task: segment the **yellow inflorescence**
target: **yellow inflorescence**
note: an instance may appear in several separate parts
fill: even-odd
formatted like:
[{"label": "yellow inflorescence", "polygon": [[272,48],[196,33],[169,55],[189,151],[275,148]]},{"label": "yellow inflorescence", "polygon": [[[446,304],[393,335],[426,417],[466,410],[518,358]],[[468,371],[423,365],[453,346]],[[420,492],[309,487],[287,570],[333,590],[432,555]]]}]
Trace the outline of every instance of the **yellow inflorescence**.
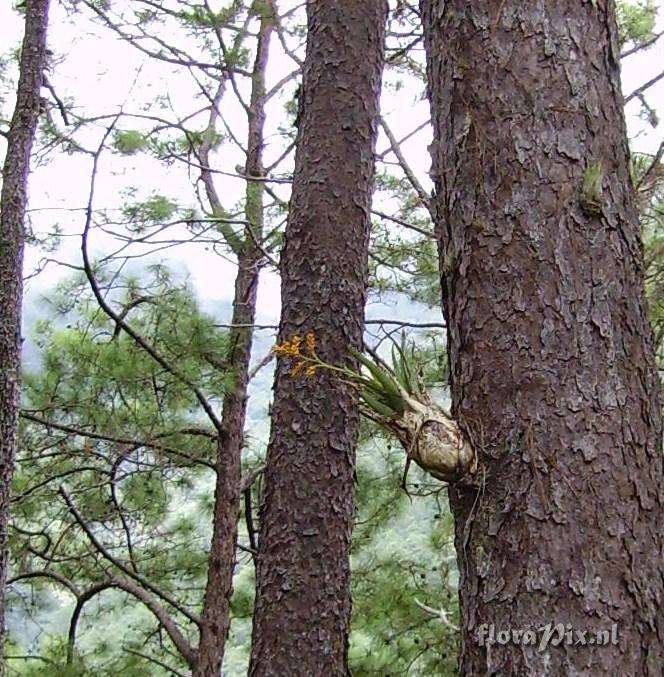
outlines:
[{"label": "yellow inflorescence", "polygon": [[302,337],[296,334],[292,339],[281,344],[278,344],[273,347],[273,352],[278,355],[292,357],[300,357],[300,346],[302,342]]},{"label": "yellow inflorescence", "polygon": [[314,333],[310,331],[305,334],[305,342],[306,354],[301,353],[302,337],[298,335],[294,335],[290,341],[286,341],[273,347],[273,352],[279,356],[297,359],[289,374],[294,377],[301,375],[303,372],[306,377],[313,377],[318,366],[318,359],[315,354],[316,339]]},{"label": "yellow inflorescence", "polygon": [[305,339],[306,339],[306,345],[307,353],[312,356],[315,354],[315,335],[311,332],[307,332]]}]

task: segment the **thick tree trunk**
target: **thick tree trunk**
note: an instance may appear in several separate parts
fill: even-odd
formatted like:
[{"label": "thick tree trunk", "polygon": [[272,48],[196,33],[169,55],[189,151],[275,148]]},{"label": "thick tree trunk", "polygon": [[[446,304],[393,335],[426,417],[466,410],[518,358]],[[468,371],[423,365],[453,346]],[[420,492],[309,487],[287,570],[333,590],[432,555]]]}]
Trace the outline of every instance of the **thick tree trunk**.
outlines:
[{"label": "thick tree trunk", "polygon": [[[369,216],[387,4],[384,0],[350,0],[342,3],[308,2],[308,41],[300,103],[299,130],[292,198],[282,261],[282,297],[281,342],[313,331],[319,356],[334,364],[348,361],[347,347],[361,345],[367,277],[367,256],[370,222]],[[271,441],[268,451],[260,531],[256,600],[250,675],[338,677],[347,674],[347,650],[350,612],[349,551],[354,508],[353,477],[359,406],[354,389],[323,370],[308,378],[289,375],[289,361],[277,360]]]},{"label": "thick tree trunk", "polygon": [[[462,634],[460,675],[660,675],[664,661],[661,463],[659,388],[644,301],[642,253],[628,169],[613,1],[554,0],[546,3],[422,0],[435,140],[432,146],[444,305],[447,320],[454,413],[469,431],[484,463],[477,489],[459,485],[450,488],[459,563]],[[554,632],[571,630],[556,647],[518,642],[486,644],[490,632],[532,630],[559,623]],[[576,631],[593,641],[598,630],[610,646],[589,646]]]},{"label": "thick tree trunk", "polygon": [[[230,605],[236,557],[238,522],[241,509],[241,466],[249,380],[249,373],[259,277],[263,254],[257,244],[263,234],[263,187],[261,181],[247,181],[245,215],[252,232],[247,232],[238,256],[238,272],[236,277],[229,351],[227,360],[234,374],[233,388],[224,396],[222,412],[222,427],[224,435],[219,444],[213,522],[213,530],[208,569],[208,577],[201,619],[200,643],[193,677],[215,677],[220,674],[230,623]],[[274,26],[271,3],[265,4],[261,19],[253,71],[251,98],[248,113],[248,145],[246,175],[256,177],[264,177],[263,157],[265,112],[265,83],[270,41]]]},{"label": "thick tree trunk", "polygon": [[24,244],[24,223],[27,200],[27,188],[31,151],[35,136],[40,107],[40,93],[46,61],[46,35],[48,18],[49,0],[28,0],[25,9],[26,16],[25,31],[20,60],[20,73],[16,105],[7,136],[7,150],[2,172],[2,190],[0,196],[0,676],[3,672],[2,649],[4,633],[4,587],[7,570],[7,535],[10,487],[16,451],[20,381],[22,290],[22,271]]}]

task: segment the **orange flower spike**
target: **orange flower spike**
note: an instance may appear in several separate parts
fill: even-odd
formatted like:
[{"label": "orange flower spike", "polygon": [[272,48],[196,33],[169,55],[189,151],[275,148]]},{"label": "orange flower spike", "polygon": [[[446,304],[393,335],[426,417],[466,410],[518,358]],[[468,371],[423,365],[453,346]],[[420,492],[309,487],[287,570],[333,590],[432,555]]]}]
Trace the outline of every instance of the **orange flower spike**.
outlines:
[{"label": "orange flower spike", "polygon": [[304,366],[304,362],[300,361],[294,366],[290,372],[290,376],[293,377],[297,377],[301,372]]},{"label": "orange flower spike", "polygon": [[308,354],[312,356],[315,354],[315,337],[314,333],[310,331],[306,335],[306,349]]},{"label": "orange flower spike", "polygon": [[291,347],[289,342],[286,342],[282,344],[277,344],[273,346],[272,350],[276,355],[283,356],[287,356],[291,355],[292,351]]},{"label": "orange flower spike", "polygon": [[274,353],[280,356],[293,357],[300,357],[300,346],[302,342],[302,338],[296,334],[291,341],[286,341],[281,344],[276,344],[272,349]]},{"label": "orange flower spike", "polygon": [[305,372],[305,376],[308,377],[312,377],[315,375],[316,369],[316,365],[311,365],[309,366],[308,366]]}]

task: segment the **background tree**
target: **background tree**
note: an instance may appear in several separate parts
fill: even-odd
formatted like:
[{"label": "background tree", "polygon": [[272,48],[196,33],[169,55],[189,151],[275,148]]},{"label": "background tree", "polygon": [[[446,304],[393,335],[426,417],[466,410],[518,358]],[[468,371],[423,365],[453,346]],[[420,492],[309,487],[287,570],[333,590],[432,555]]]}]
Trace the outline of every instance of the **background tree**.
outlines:
[{"label": "background tree", "polygon": [[20,76],[14,113],[6,135],[7,147],[2,173],[2,187],[0,195],[0,479],[0,603],[0,676],[3,672],[2,649],[4,638],[4,587],[7,571],[7,531],[10,489],[16,451],[18,412],[20,388],[21,330],[23,283],[23,255],[25,239],[25,214],[27,203],[27,186],[31,155],[40,109],[40,95],[47,58],[46,38],[49,0],[30,0],[25,6],[25,30],[20,59]]},{"label": "background tree", "polygon": [[[240,515],[243,486],[241,473],[253,332],[252,327],[255,321],[258,284],[260,271],[268,262],[269,256],[263,247],[265,219],[264,214],[264,186],[265,171],[263,159],[265,130],[266,78],[270,41],[276,19],[275,7],[269,1],[253,4],[250,12],[259,18],[255,58],[252,72],[250,100],[246,110],[248,127],[246,160],[243,172],[246,176],[244,236],[235,248],[238,270],[236,278],[227,362],[233,372],[234,385],[224,396],[222,415],[222,434],[217,456],[214,521],[210,557],[208,564],[208,581],[201,620],[201,633],[195,677],[219,674],[221,670],[224,648],[230,625],[230,608],[237,542],[237,526]],[[204,171],[204,180],[208,186],[208,194],[211,198],[212,178]],[[209,166],[209,159],[203,154],[202,163]],[[214,119],[217,113],[212,107],[209,115]],[[247,511],[251,511],[251,503],[247,502]],[[219,201],[211,199],[215,208]],[[245,493],[251,487],[244,486]]]},{"label": "background tree", "polygon": [[[494,8],[485,2],[422,2],[434,133],[433,156],[443,304],[448,327],[453,409],[481,452],[484,464],[474,483],[450,488],[459,562],[462,636],[460,674],[609,673],[656,675],[661,668],[663,652],[660,602],[663,593],[662,534],[662,462],[659,387],[644,299],[643,260],[628,159],[619,76],[620,51],[613,2],[554,2],[540,8],[511,1]],[[539,652],[536,646],[482,644],[482,634],[490,623],[497,629],[530,629],[559,622],[589,633],[617,625],[620,643],[600,649],[562,643]]]},{"label": "background tree", "polygon": [[[176,641],[161,615],[156,618],[172,639],[180,655],[190,667],[205,674],[219,671],[228,627],[241,495],[244,486],[246,510],[251,513],[250,484],[243,483],[240,472],[258,274],[268,261],[271,244],[264,241],[263,168],[265,104],[279,89],[267,93],[265,72],[270,38],[274,23],[271,5],[235,3],[225,11],[214,12],[207,5],[196,12],[163,10],[146,13],[135,9],[138,30],[168,22],[194,32],[193,48],[199,39],[206,51],[214,52],[208,39],[215,40],[223,57],[219,64],[209,62],[199,68],[209,81],[202,93],[206,104],[181,120],[151,113],[98,116],[91,122],[82,116],[74,118],[73,129],[58,130],[53,123],[44,133],[54,145],[86,152],[76,137],[85,135],[86,127],[111,122],[102,132],[102,143],[93,154],[93,189],[99,168],[99,159],[109,140],[120,155],[135,156],[138,151],[151,151],[160,161],[172,163],[175,159],[189,166],[204,190],[200,199],[203,215],[190,208],[180,208],[175,199],[158,193],[122,207],[123,222],[112,221],[106,210],[94,210],[91,190],[83,241],[84,272],[101,310],[155,362],[159,375],[168,374],[155,396],[161,398],[179,384],[189,388],[214,429],[201,428],[203,436],[218,435],[216,489],[207,583],[201,612],[183,613],[200,632],[200,642]],[[126,283],[119,275],[127,261],[163,244],[157,240],[169,228],[171,233],[184,224],[190,232],[166,242],[166,246],[188,242],[210,242],[237,259],[238,271],[229,340],[220,353],[209,349],[199,356],[212,369],[232,376],[234,386],[215,393],[200,385],[178,365],[184,354],[173,354],[158,331],[148,339],[131,323],[135,308],[145,303],[155,305],[175,292],[164,279],[151,291],[133,291],[138,296],[117,295]],[[214,153],[223,139],[216,128],[223,122],[219,108],[230,84],[248,121],[247,144],[243,149],[239,129],[229,134],[230,139],[245,155],[242,169],[229,168],[247,187],[239,212],[227,212],[220,197],[212,164]],[[93,231],[102,231],[121,240],[120,248],[95,263],[89,242]],[[131,7],[118,19],[91,3],[95,14],[131,44],[132,33],[125,23],[135,8]],[[182,51],[172,46],[170,58],[157,50],[152,56],[187,70],[193,61]],[[147,597],[153,585],[158,586],[159,568],[152,567],[147,577],[141,573],[132,581]],[[92,434],[90,439],[107,440],[109,432],[98,428],[97,421],[83,418],[83,424],[73,429]],[[86,517],[63,492],[62,496],[78,527],[84,530]],[[246,102],[236,80],[240,76],[250,83],[249,98]],[[252,55],[245,41],[252,26],[258,27]],[[132,431],[116,429],[115,439],[137,440]],[[155,125],[149,132],[122,126],[131,122]],[[154,434],[150,428],[133,448],[141,450]],[[131,522],[119,504],[116,509],[127,533]],[[47,417],[32,422],[67,426],[68,422]],[[203,130],[190,129],[192,118],[205,119]],[[224,393],[221,419],[216,418],[215,408]],[[72,661],[74,635],[70,635],[67,661]],[[14,580],[27,580],[39,572],[33,571]],[[121,547],[132,548],[130,533]],[[158,45],[162,45],[155,30],[150,37]],[[206,238],[212,228],[218,231],[217,238]],[[234,226],[242,226],[244,233],[235,232]],[[149,651],[143,658],[155,660]],[[129,231],[118,233],[120,224]],[[203,86],[195,76],[196,87]]]},{"label": "background tree", "polygon": [[[346,362],[348,345],[361,346],[366,295],[371,193],[387,5],[383,0],[346,2],[342,4],[308,3],[307,51],[299,100],[298,133],[292,196],[281,261],[282,303],[279,342],[320,356],[332,364]],[[282,359],[277,364],[271,435],[265,470],[265,495],[261,508],[256,597],[250,675],[346,675],[350,610],[350,540],[354,513],[353,482],[359,413],[355,388],[323,371],[305,370],[304,380],[293,378],[288,362]]]}]

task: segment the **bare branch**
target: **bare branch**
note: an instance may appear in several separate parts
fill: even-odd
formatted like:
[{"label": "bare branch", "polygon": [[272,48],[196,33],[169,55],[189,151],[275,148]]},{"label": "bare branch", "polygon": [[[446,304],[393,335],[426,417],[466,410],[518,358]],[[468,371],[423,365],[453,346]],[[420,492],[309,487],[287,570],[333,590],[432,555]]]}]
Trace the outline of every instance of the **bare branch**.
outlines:
[{"label": "bare branch", "polygon": [[[217,63],[212,63],[202,62],[191,58],[178,50],[178,57],[170,57],[163,53],[148,49],[139,42],[142,40],[151,39],[159,42],[155,36],[151,35],[132,35],[124,31],[110,19],[110,17],[98,6],[89,0],[83,0],[83,3],[99,17],[105,25],[118,34],[121,38],[141,52],[152,58],[176,65],[189,68],[197,68],[206,72],[211,70],[216,71],[225,70],[225,66]],[[159,43],[168,48],[171,47],[163,43]]]},{"label": "bare branch", "polygon": [[123,647],[123,650],[127,652],[157,665],[176,676],[177,677],[187,677],[185,674],[180,672],[174,668],[159,660],[153,657],[131,648],[127,647]]},{"label": "bare branch", "polygon": [[[157,443],[152,440],[140,440],[98,433],[45,419],[25,410],[20,413],[21,417],[49,428],[91,439],[106,441],[124,445],[129,445],[135,448],[147,448],[181,457],[193,463],[202,465],[212,470],[216,469],[214,464],[194,457],[177,449]],[[204,430],[192,428],[183,429],[161,433],[153,439],[180,434],[191,434],[205,436],[216,440],[216,435]]]},{"label": "bare branch", "polygon": [[16,576],[8,580],[7,585],[27,580],[38,578],[45,578],[54,581],[68,590],[76,597],[78,598],[81,593],[75,584],[70,580],[64,576],[54,571],[30,571]]},{"label": "bare branch", "polygon": [[299,57],[295,51],[290,49],[287,43],[281,15],[280,16],[276,6],[276,2],[274,2],[275,8],[274,15],[278,38],[284,51],[298,66],[301,69],[303,65],[303,60]]},{"label": "bare branch", "polygon": [[664,78],[664,70],[657,75],[652,78],[648,81],[636,89],[623,100],[625,105],[634,98],[642,94],[648,89]]},{"label": "bare branch", "polygon": [[407,222],[403,220],[372,208],[371,213],[379,217],[393,222],[403,227],[414,231],[429,238],[434,239],[435,237],[434,233],[418,226]]},{"label": "bare branch", "polygon": [[440,609],[435,609],[421,602],[416,598],[414,598],[415,604],[422,610],[434,617],[439,619],[442,623],[454,631],[459,633],[460,628],[451,622],[448,617],[448,612],[441,607]]},{"label": "bare branch", "polygon": [[633,47],[627,50],[620,55],[622,59],[640,51],[648,48],[657,42],[662,35],[664,35],[664,31],[660,31],[647,41],[637,44]]},{"label": "bare branch", "polygon": [[365,325],[396,325],[402,327],[420,328],[445,329],[446,325],[442,323],[431,322],[427,323],[422,323],[396,320],[376,319],[366,320]]},{"label": "bare branch", "polygon": [[111,577],[111,584],[127,592],[143,603],[153,614],[165,630],[178,651],[187,662],[190,667],[194,667],[197,652],[189,643],[165,608],[159,604],[157,600],[142,587],[131,581],[123,578]]},{"label": "bare branch", "polygon": [[110,491],[111,499],[121,523],[125,536],[127,550],[132,568],[137,573],[140,571],[136,560],[131,533],[126,517],[125,513],[122,509],[117,494],[117,472],[125,458],[125,454],[120,454],[113,464],[110,474]]},{"label": "bare branch", "polygon": [[266,366],[273,360],[274,354],[272,350],[270,350],[256,365],[249,373],[248,378],[249,382]]},{"label": "bare branch", "polygon": [[70,124],[68,114],[66,108],[64,104],[57,94],[54,88],[45,74],[44,73],[44,78],[43,85],[47,88],[54,100],[57,106],[63,120],[63,122],[67,127]]},{"label": "bare branch", "polygon": [[645,183],[656,170],[660,164],[664,155],[664,141],[662,141],[650,164],[647,169],[643,174],[636,185],[637,191]]},{"label": "bare branch", "polygon": [[[398,141],[398,145],[401,146],[408,140],[418,133],[423,129],[427,128],[431,124],[431,120],[427,119],[416,127],[414,129],[399,140]],[[386,150],[376,155],[376,160],[383,160],[392,150],[390,145]]]},{"label": "bare branch", "polygon": [[[226,67],[225,73],[240,104],[248,115],[249,113],[249,107],[243,98],[239,89],[235,78],[233,69]],[[226,45],[220,28],[215,21],[213,26],[225,64],[229,64],[229,51]],[[248,24],[251,19],[251,12],[248,12],[243,28],[237,35],[232,50],[235,53],[242,43],[248,27]],[[211,8],[208,0],[204,0],[204,4],[210,16],[215,16]],[[251,73],[243,73],[251,78]]]},{"label": "bare branch", "polygon": [[81,594],[77,596],[77,601],[71,616],[68,635],[67,654],[66,662],[68,666],[72,664],[74,656],[74,652],[78,622],[84,606],[88,601],[101,592],[111,587],[111,583],[105,582],[96,584],[91,587]]},{"label": "bare branch", "polygon": [[415,175],[402,152],[400,144],[393,134],[385,119],[381,116],[379,122],[388,139],[391,149],[398,161],[401,168],[409,182],[433,220],[434,217],[430,195],[424,188]]},{"label": "bare branch", "polygon": [[129,578],[141,584],[147,590],[166,602],[198,626],[200,625],[200,619],[175,599],[168,593],[158,588],[147,579],[141,575],[133,571],[122,562],[115,557],[101,544],[76,508],[70,496],[62,485],[58,491],[65,501],[70,512],[76,522],[84,532],[93,546],[99,554],[121,571]]},{"label": "bare branch", "polygon": [[[208,123],[203,135],[203,140],[196,152],[200,162],[199,170],[207,198],[212,209],[213,216],[218,217],[225,213],[213,179],[213,173],[210,167],[210,154],[212,141],[216,132],[216,120],[219,115],[219,105],[224,95],[226,82],[223,78],[219,83],[209,109]],[[242,246],[242,238],[236,234],[229,224],[220,223],[219,229],[232,252],[237,256]]]}]

